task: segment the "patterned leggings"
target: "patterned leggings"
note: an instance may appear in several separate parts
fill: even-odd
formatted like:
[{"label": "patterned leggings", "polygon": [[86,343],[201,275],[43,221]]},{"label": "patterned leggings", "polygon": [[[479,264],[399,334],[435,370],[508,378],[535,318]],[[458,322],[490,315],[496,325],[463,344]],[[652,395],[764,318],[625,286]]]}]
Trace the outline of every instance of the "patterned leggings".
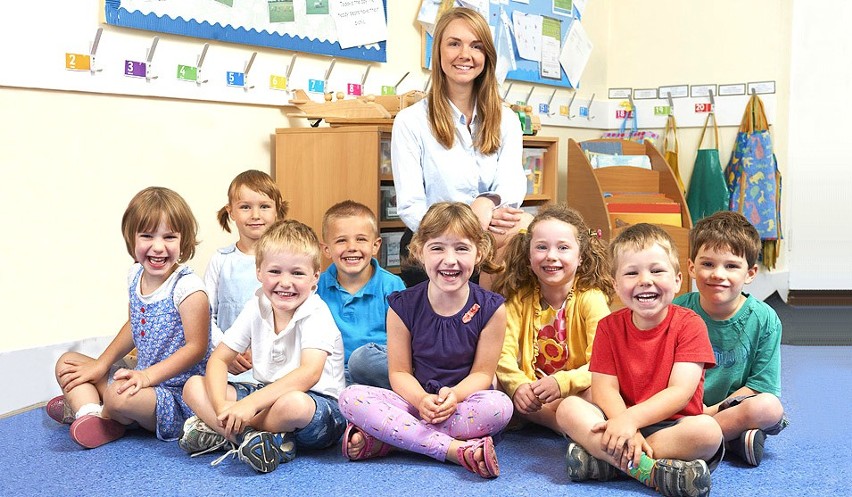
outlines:
[{"label": "patterned leggings", "polygon": [[391,390],[362,385],[353,385],[343,390],[339,397],[339,406],[344,417],[370,435],[398,448],[426,455],[443,462],[453,439],[466,440],[497,434],[508,424],[513,412],[512,402],[504,393],[493,390],[478,391],[457,404],[456,412],[441,424],[429,424],[420,419],[418,409]]}]

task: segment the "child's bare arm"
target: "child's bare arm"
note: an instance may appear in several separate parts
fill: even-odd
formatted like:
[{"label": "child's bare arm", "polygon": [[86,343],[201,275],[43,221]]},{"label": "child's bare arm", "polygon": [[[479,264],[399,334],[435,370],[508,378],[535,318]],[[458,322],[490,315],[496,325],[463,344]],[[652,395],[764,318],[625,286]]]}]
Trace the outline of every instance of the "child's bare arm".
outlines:
[{"label": "child's bare arm", "polygon": [[209,334],[210,318],[208,297],[204,291],[197,291],[185,297],[178,307],[184,332],[185,345],[181,347],[170,356],[144,370],[144,375],[150,381],[142,385],[143,388],[159,384],[185,371],[203,359],[209,345]]},{"label": "child's bare arm", "polygon": [[388,344],[388,356],[389,378],[393,390],[411,404],[415,406],[419,405],[423,397],[427,395],[425,391],[413,375],[411,336],[408,329],[393,309],[388,309],[386,321]]},{"label": "child's bare arm", "polygon": [[704,410],[704,414],[713,415],[717,414],[719,410],[719,406],[727,400],[733,397],[742,396],[755,395],[761,393],[748,387],[744,386],[734,392],[718,403],[710,406],[705,406]]},{"label": "child's bare arm", "polygon": [[474,392],[489,389],[495,374],[497,364],[503,345],[506,326],[506,308],[502,304],[491,317],[480,334],[471,371],[461,382],[452,388],[458,400],[463,401]]},{"label": "child's bare arm", "polygon": [[96,360],[84,363],[68,360],[58,372],[60,386],[65,393],[70,392],[75,387],[85,383],[93,383],[99,380],[108,373],[111,365],[131,351],[134,346],[129,320],[124,323],[116,336],[104,351]]},{"label": "child's bare arm", "polygon": [[638,429],[667,419],[682,410],[690,401],[700,381],[704,367],[704,363],[676,362],[673,366],[667,387],[643,402],[629,408],[628,412],[637,425]]},{"label": "child's bare arm", "polygon": [[204,380],[205,388],[212,407],[215,413],[220,414],[227,406],[226,398],[227,384],[227,371],[228,365],[239,353],[233,350],[223,343],[220,342],[208,360]]}]

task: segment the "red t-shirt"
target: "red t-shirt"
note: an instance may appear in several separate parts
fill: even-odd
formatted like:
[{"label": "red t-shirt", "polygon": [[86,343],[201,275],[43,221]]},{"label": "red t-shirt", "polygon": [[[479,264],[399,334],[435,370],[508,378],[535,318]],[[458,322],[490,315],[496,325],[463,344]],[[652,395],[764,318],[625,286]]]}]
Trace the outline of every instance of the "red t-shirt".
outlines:
[{"label": "red t-shirt", "polygon": [[[704,363],[705,368],[715,367],[715,357],[704,321],[694,311],[670,304],[666,318],[656,328],[641,331],[632,323],[632,310],[625,308],[608,315],[599,322],[594,341],[589,371],[617,376],[620,393],[628,408],[646,400],[667,387],[674,363],[679,362]],[[689,415],[703,414],[703,393],[704,375],[702,371],[701,379],[692,398],[684,409],[669,418],[674,419]]]}]

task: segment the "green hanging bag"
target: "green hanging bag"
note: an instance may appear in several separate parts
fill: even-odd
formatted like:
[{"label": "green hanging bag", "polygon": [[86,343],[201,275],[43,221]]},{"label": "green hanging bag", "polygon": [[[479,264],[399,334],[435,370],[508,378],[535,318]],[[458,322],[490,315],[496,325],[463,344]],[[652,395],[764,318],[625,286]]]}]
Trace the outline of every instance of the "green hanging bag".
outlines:
[{"label": "green hanging bag", "polygon": [[[728,210],[729,202],[729,194],[720,161],[718,148],[719,138],[715,115],[712,111],[707,116],[701,136],[688,190],[687,197],[687,203],[693,224],[701,219],[719,211]],[[712,117],[713,122],[715,143],[713,148],[701,148],[707,128]]]}]

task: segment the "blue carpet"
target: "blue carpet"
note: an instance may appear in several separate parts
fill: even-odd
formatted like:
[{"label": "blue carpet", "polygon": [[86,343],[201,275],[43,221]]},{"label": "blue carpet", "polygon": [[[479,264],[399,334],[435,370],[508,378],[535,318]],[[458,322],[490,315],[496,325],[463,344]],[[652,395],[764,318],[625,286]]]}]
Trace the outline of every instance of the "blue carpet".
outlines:
[{"label": "blue carpet", "polygon": [[[191,459],[173,443],[164,443],[143,432],[134,432],[119,441],[94,450],[83,450],[69,439],[67,426],[56,424],[40,408],[0,420],[0,436],[6,442],[0,455],[0,496],[56,495],[61,496],[131,496],[148,495],[171,496],[233,495],[246,496],[278,495],[387,496],[403,495],[470,496],[545,496],[549,495],[594,496],[657,495],[634,481],[570,483],[565,473],[563,459],[566,444],[562,438],[542,429],[534,428],[508,434],[497,447],[502,475],[494,480],[484,480],[456,466],[409,454],[391,454],[388,458],[349,463],[336,450],[300,453],[296,460],[267,475],[258,474],[237,460],[226,461],[216,468],[208,466],[214,455]],[[735,460],[726,460],[713,475],[713,496],[852,495],[852,450],[852,399],[852,348],[787,346],[782,346],[784,405],[793,424],[778,436],[767,438],[767,451],[760,468],[750,468]]]}]

